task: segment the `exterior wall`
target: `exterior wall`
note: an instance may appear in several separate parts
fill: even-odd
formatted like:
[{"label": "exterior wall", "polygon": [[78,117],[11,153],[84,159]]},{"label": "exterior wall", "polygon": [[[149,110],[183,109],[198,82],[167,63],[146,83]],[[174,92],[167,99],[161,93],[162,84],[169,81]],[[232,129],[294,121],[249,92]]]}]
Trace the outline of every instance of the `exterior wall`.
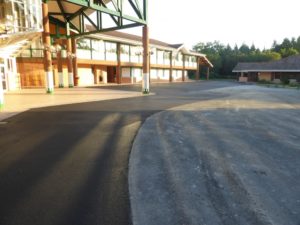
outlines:
[{"label": "exterior wall", "polygon": [[33,87],[38,87],[42,88],[45,87],[45,76],[43,62],[42,64],[41,60],[36,61],[38,60],[30,62],[25,62],[19,61],[17,64],[17,68],[19,75],[20,73],[21,84],[22,88]]},{"label": "exterior wall", "polygon": [[[76,42],[77,48],[78,75],[79,77],[78,86],[86,86],[103,83],[112,82],[116,82],[114,75],[117,64],[116,42],[112,42],[88,38],[83,38]],[[18,71],[20,74],[22,87],[45,87],[45,78],[43,64],[43,55],[42,42],[38,39],[36,42],[32,43],[30,47],[22,52],[18,61]],[[142,47],[125,44],[121,44],[121,56],[122,78],[121,83],[137,83],[142,81]],[[152,81],[163,82],[169,82],[170,66],[170,51],[156,48],[152,48],[150,58],[151,67],[150,76]],[[183,52],[173,53],[172,64],[173,66],[172,81],[182,81],[183,59]],[[59,43],[62,47],[64,86],[68,87],[68,75],[65,45],[65,41],[60,39]],[[188,70],[197,70],[196,56],[185,55],[185,69]],[[59,85],[57,68],[56,53],[53,53],[53,69],[55,86]],[[189,79],[185,70],[185,79]],[[52,32],[55,28],[51,27]]]},{"label": "exterior wall", "polygon": [[94,84],[99,84],[101,83],[106,84],[107,82],[107,67],[105,66],[94,65],[94,69],[93,73],[94,79]]},{"label": "exterior wall", "polygon": [[131,68],[122,68],[122,74],[121,72],[122,76],[122,83],[133,83],[133,80],[131,78]]},{"label": "exterior wall", "polygon": [[[45,77],[43,63],[42,59],[19,59],[17,64],[21,79],[21,84],[23,88],[33,88],[31,87],[44,88],[45,86]],[[93,61],[84,61],[85,63],[82,61],[78,65],[79,86],[90,86],[96,84],[106,83],[111,82],[116,82],[113,80],[109,80],[108,75],[108,70],[106,65],[92,65]],[[142,81],[142,71],[141,67],[136,66],[132,67],[122,67],[122,83],[138,83]],[[169,82],[169,78],[170,70],[169,68],[152,67],[150,71],[151,82]],[[173,69],[172,75],[173,77],[173,81],[182,81],[182,69]],[[57,68],[57,64],[55,60],[54,61],[53,70],[55,87],[58,87],[59,83]],[[64,86],[67,87],[68,85],[68,73],[66,65],[66,60],[63,63],[63,68]],[[187,71],[185,71],[185,80],[188,80]],[[109,67],[111,69],[116,66],[114,65]],[[86,64],[86,62],[90,62],[92,64]]]},{"label": "exterior wall", "polygon": [[[56,66],[54,66],[53,69],[54,82],[54,86],[57,87],[59,86],[59,78],[58,71]],[[66,66],[64,67],[63,68],[63,78],[64,86],[67,87],[68,85],[68,71]]]},{"label": "exterior wall", "polygon": [[78,68],[78,74],[79,78],[78,83],[79,86],[87,86],[94,85],[94,77],[92,69],[90,65],[80,65]]},{"label": "exterior wall", "polygon": [[138,83],[142,81],[142,75],[143,73],[141,68],[133,68],[132,70],[132,74],[135,82]]},{"label": "exterior wall", "polygon": [[272,79],[272,73],[270,72],[260,72],[258,75],[258,79],[261,80],[271,81]]}]

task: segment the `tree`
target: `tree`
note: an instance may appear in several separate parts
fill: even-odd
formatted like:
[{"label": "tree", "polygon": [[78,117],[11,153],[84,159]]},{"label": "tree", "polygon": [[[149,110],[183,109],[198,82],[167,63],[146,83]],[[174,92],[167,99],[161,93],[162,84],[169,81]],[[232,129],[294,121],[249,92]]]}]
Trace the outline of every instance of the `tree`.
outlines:
[{"label": "tree", "polygon": [[232,48],[229,44],[225,45],[217,41],[205,43],[201,42],[194,46],[194,50],[205,54],[215,67],[212,70],[212,74],[219,76],[224,76],[233,75],[232,70],[238,62],[265,62],[269,61],[278,60],[284,57],[299,54],[300,50],[300,37],[296,38],[298,39],[292,37],[290,41],[287,37],[280,43],[274,40],[271,48],[262,50],[256,48],[253,42],[250,48],[247,44],[243,44],[239,47],[236,45]]},{"label": "tree", "polygon": [[292,48],[284,48],[280,50],[280,53],[283,58],[294,55],[299,54],[299,53],[296,49]]},{"label": "tree", "polygon": [[239,49],[240,52],[245,54],[249,54],[250,53],[250,49],[246,44],[242,44],[240,48]]},{"label": "tree", "polygon": [[280,46],[282,50],[283,48],[287,49],[292,48],[293,47],[291,41],[287,38],[285,38]]}]

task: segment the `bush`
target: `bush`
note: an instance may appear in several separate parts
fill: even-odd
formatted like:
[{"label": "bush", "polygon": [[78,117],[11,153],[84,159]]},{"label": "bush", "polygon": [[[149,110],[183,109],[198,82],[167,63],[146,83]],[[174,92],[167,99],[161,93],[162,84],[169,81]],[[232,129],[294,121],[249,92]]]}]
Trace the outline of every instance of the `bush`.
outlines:
[{"label": "bush", "polygon": [[262,84],[271,84],[272,82],[262,79],[263,80],[258,80],[257,83]]},{"label": "bush", "polygon": [[281,78],[281,80],[282,84],[287,85],[290,83],[289,79],[285,77]]}]

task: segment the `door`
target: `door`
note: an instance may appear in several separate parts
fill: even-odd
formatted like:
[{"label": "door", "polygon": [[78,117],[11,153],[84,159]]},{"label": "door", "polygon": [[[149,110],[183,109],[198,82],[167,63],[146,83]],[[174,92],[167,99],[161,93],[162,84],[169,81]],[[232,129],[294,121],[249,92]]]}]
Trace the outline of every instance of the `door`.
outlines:
[{"label": "door", "polygon": [[0,64],[0,75],[2,79],[2,86],[4,91],[8,90],[7,89],[7,78],[5,72],[5,66],[2,64]]}]

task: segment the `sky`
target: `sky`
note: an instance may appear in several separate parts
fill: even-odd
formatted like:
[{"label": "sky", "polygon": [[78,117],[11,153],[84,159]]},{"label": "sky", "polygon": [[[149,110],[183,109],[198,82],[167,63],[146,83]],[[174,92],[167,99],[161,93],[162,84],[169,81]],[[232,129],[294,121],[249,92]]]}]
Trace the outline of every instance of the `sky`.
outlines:
[{"label": "sky", "polygon": [[[270,48],[274,40],[280,42],[286,37],[291,38],[300,36],[300,1],[298,0],[204,0],[148,0],[149,12],[149,23],[150,37],[156,39],[172,44],[183,43],[190,48],[199,42],[211,42],[217,40],[224,44],[229,44],[233,47],[236,43],[239,46],[244,43],[250,46],[253,44],[261,49]],[[129,32],[141,35],[141,28],[133,28]]]}]

